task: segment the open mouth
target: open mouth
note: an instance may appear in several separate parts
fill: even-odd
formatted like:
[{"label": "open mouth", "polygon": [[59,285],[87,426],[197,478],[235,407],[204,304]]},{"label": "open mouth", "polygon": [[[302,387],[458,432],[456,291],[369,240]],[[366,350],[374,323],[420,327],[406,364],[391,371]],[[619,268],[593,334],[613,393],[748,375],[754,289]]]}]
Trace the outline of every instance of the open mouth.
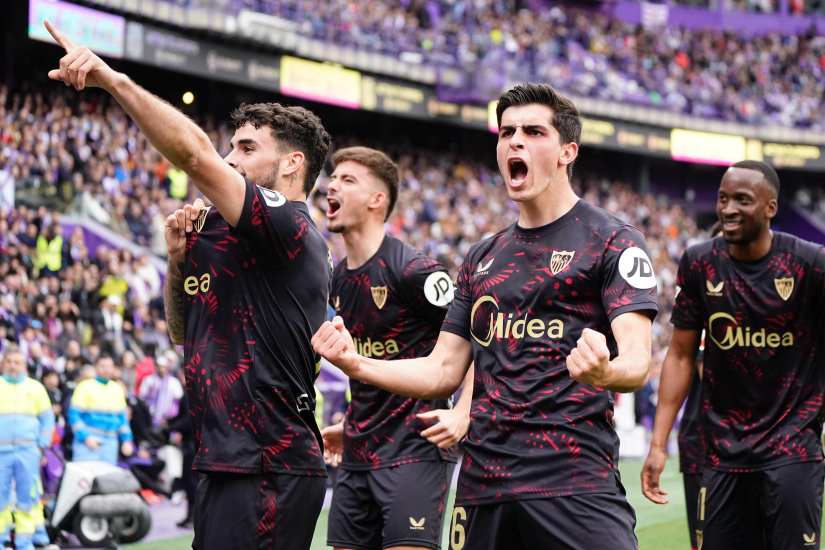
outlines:
[{"label": "open mouth", "polygon": [[525,162],[520,159],[514,158],[509,160],[508,165],[511,185],[515,187],[520,186],[526,179],[529,171]]},{"label": "open mouth", "polygon": [[735,219],[733,220],[724,220],[723,225],[723,229],[727,231],[733,231],[739,229],[742,225],[742,220]]},{"label": "open mouth", "polygon": [[327,217],[331,217],[339,210],[341,206],[337,199],[327,197],[328,207],[327,213]]}]

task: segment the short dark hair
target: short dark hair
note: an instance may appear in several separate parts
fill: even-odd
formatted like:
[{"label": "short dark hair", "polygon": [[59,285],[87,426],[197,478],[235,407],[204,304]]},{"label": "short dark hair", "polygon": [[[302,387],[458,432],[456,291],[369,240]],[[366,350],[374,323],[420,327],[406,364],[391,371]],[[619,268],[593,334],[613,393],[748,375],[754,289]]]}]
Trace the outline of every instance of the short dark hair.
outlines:
[{"label": "short dark hair", "polygon": [[[560,133],[560,144],[573,143],[579,145],[581,140],[582,122],[579,110],[571,100],[560,94],[551,86],[547,84],[526,83],[517,86],[501,95],[497,104],[496,111],[498,125],[500,126],[503,112],[510,107],[534,104],[544,105],[550,108],[554,113],[550,123]],[[572,178],[573,162],[567,166],[568,177]]]},{"label": "short dark hair", "polygon": [[738,168],[754,170],[763,174],[765,180],[778,196],[780,191],[780,181],[777,173],[773,167],[761,161],[749,160],[746,160],[735,163],[730,168]]},{"label": "short dark hair", "polygon": [[393,211],[399,192],[399,174],[397,165],[384,153],[378,150],[361,146],[357,146],[337,150],[332,157],[334,166],[346,161],[356,162],[365,166],[382,182],[386,185],[389,193],[388,208],[385,217],[385,222]]},{"label": "short dark hair", "polygon": [[108,359],[112,360],[114,363],[114,358],[112,354],[106,352],[102,352],[98,357],[95,362],[96,366],[100,361]]},{"label": "short dark hair", "polygon": [[319,117],[307,109],[297,106],[284,106],[278,103],[262,103],[250,104],[242,103],[230,116],[236,130],[249,123],[259,130],[262,126],[268,126],[272,131],[273,136],[279,144],[302,152],[305,156],[307,165],[304,183],[305,194],[310,194],[325,162],[331,142],[331,138],[324,128]]}]

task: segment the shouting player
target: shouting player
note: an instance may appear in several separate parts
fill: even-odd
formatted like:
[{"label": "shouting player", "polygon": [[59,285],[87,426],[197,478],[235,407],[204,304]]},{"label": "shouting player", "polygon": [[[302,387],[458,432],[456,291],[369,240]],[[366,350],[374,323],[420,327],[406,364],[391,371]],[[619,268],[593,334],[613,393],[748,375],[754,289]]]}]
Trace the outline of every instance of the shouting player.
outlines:
[{"label": "shouting player", "polygon": [[658,407],[650,453],[642,472],[642,491],[652,502],[667,503],[659,481],[666,459],[665,443],[689,386],[702,330],[706,330],[702,382],[702,408],[706,450],[705,466],[698,506],[697,545],[705,550],[819,548],[823,495],[822,408],[825,379],[823,344],[825,318],[825,251],[822,247],[769,228],[778,207],[779,179],[773,168],[759,161],[742,161],[727,169],[718,192],[717,212],[722,225],[722,236],[689,248],[681,260],[677,278],[679,289],[671,321],[675,332],[662,368]]},{"label": "shouting player", "polygon": [[466,437],[451,534],[451,549],[605,548],[635,550],[635,513],[626,501],[617,470],[618,439],[612,423],[614,391],[633,391],[646,384],[651,360],[651,318],[657,313],[656,282],[641,233],[616,217],[577,198],[569,181],[581,134],[581,118],[574,104],[547,85],[525,84],[502,94],[496,109],[500,129],[496,158],[510,196],[519,205],[519,222],[471,247],[459,273],[456,292],[433,352],[427,357],[389,362],[359,355],[340,318],[325,324],[312,339],[316,350],[351,376],[395,393],[424,399],[447,398],[458,388],[473,360],[476,370],[470,429]]},{"label": "shouting player", "polygon": [[331,268],[328,247],[313,223],[304,201],[321,169],[331,140],[316,116],[302,108],[286,108],[276,104],[243,105],[232,114],[236,129],[231,152],[225,160],[218,155],[205,133],[184,115],[113,70],[86,48],[75,46],[47,22],[47,28],[68,53],[49,76],[82,89],[86,84],[109,90],[153,144],[174,165],[184,170],[215,208],[201,210],[194,220],[190,207],[169,217],[166,230],[169,264],[165,293],[171,340],[185,346],[186,384],[198,447],[194,467],[203,474],[196,493],[195,522],[195,549],[262,548],[308,549],[325,492],[326,472],[313,413],[316,360],[309,339],[326,317]]},{"label": "shouting player", "polygon": [[[450,450],[467,432],[472,391],[472,367],[465,380],[465,387],[456,409],[449,410],[447,400],[422,400],[403,397],[358,380],[351,380],[352,400],[344,421],[321,432],[329,462],[337,463],[336,453],[342,451],[341,471],[337,476],[329,519],[328,545],[342,549],[439,548],[447,493],[456,456],[451,451],[445,457],[439,449]],[[335,168],[328,187],[328,230],[343,235],[347,256],[335,269],[330,302],[349,328],[361,355],[384,359],[423,357],[432,351],[455,288],[443,265],[387,234],[383,226],[397,200],[399,183],[398,168],[385,153],[361,146],[338,150],[333,157]],[[429,427],[424,420],[438,418],[439,424]]]}]

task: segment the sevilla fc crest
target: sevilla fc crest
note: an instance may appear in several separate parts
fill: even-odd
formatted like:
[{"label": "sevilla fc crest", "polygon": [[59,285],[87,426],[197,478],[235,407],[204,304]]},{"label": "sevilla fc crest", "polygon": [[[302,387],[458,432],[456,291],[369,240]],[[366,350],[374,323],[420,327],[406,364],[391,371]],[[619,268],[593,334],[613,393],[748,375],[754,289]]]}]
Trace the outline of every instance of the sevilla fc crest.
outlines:
[{"label": "sevilla fc crest", "polygon": [[570,264],[574,256],[575,252],[571,251],[553,251],[550,262],[550,271],[553,276],[562,271]]},{"label": "sevilla fc crest", "polygon": [[785,278],[783,279],[775,279],[774,281],[776,290],[780,296],[784,301],[788,300],[792,293],[794,288],[794,278]]},{"label": "sevilla fc crest", "polygon": [[194,224],[194,229],[199,233],[201,232],[204,226],[207,215],[211,208],[211,206],[204,206],[200,211],[197,219]]},{"label": "sevilla fc crest", "polygon": [[378,309],[382,309],[386,302],[388,293],[387,286],[383,286],[379,287],[372,287],[370,288],[372,295],[374,301]]}]

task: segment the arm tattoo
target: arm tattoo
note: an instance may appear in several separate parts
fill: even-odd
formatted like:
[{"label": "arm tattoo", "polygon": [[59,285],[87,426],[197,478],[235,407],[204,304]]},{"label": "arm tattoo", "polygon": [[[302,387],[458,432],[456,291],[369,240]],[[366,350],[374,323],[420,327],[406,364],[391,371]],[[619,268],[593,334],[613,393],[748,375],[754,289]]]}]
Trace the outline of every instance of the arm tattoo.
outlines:
[{"label": "arm tattoo", "polygon": [[184,307],[183,284],[183,271],[184,263],[176,260],[170,257],[168,263],[167,275],[164,287],[165,308],[166,318],[168,328],[172,342],[179,345],[183,345],[184,333]]}]

